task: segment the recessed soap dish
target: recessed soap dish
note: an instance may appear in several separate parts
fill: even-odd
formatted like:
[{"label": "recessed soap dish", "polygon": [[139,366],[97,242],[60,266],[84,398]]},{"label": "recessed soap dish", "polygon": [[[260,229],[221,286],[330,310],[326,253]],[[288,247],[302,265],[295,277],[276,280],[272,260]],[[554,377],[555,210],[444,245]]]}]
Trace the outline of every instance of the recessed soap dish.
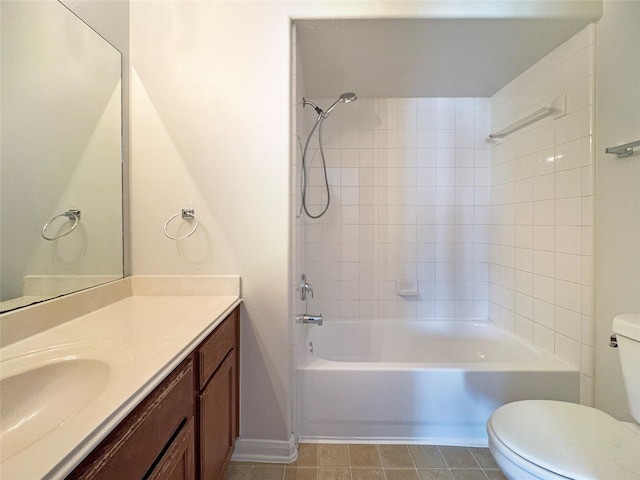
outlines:
[{"label": "recessed soap dish", "polygon": [[402,297],[411,296],[418,296],[419,292],[418,287],[418,282],[415,280],[410,280],[402,279],[396,281],[396,291],[397,295]]}]

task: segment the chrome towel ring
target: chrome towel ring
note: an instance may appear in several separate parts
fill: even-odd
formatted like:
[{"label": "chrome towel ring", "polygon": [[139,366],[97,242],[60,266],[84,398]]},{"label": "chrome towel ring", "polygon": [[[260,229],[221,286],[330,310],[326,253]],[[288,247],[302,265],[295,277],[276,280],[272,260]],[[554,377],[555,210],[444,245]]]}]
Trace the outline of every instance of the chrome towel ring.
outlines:
[{"label": "chrome towel ring", "polygon": [[[198,227],[198,220],[195,214],[194,209],[182,209],[180,213],[177,213],[173,215],[165,222],[164,227],[164,233],[167,238],[174,240],[181,240],[186,238],[194,234]],[[191,231],[184,235],[179,237],[175,237],[169,234],[167,230],[168,225],[172,220],[179,216],[186,220],[193,219],[195,222],[193,227]]]},{"label": "chrome towel ring", "polygon": [[[71,209],[63,213],[56,215],[44,225],[42,229],[41,234],[44,239],[48,241],[53,241],[70,234],[74,231],[78,224],[81,218],[81,214],[80,210],[76,209]],[[50,237],[45,234],[46,230],[53,221],[57,218],[63,216],[68,218],[74,222],[70,229],[63,233],[56,236]]]}]

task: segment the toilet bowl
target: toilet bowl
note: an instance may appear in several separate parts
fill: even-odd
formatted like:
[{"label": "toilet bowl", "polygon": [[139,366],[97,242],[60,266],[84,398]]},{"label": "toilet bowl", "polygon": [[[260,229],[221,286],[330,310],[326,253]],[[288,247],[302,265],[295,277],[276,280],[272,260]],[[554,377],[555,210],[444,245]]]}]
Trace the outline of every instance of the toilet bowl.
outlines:
[{"label": "toilet bowl", "polygon": [[511,480],[527,480],[531,479],[554,480],[558,479],[587,480],[640,480],[640,432],[599,410],[589,407],[565,402],[533,400],[511,403],[499,408],[490,418],[487,426],[490,450],[505,475]]},{"label": "toilet bowl", "polygon": [[[487,429],[490,450],[508,480],[640,480],[640,426],[619,421],[613,417],[595,408],[566,402],[539,400],[527,400],[507,404],[497,409],[488,420]],[[624,380],[632,416],[638,421],[640,414],[640,315],[625,315],[614,318],[614,330],[617,334]]]}]

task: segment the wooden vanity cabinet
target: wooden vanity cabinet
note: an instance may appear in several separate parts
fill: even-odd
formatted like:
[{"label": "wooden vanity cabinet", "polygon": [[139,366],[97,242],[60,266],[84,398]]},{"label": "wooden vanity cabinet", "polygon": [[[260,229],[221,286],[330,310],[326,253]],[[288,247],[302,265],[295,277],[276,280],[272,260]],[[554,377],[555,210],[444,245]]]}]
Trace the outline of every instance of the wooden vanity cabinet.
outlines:
[{"label": "wooden vanity cabinet", "polygon": [[[195,480],[195,443],[193,423],[194,413],[193,385],[194,377],[194,361],[191,355],[178,367],[117,426],[106,438],[67,478],[75,480],[93,479],[98,480],[133,479],[153,478],[159,480],[170,479]],[[176,472],[182,472],[181,476],[176,476]]]},{"label": "wooden vanity cabinet", "polygon": [[239,426],[239,385],[238,378],[239,356],[239,306],[150,394],[96,447],[66,479],[71,480],[197,480],[222,480],[232,453]]},{"label": "wooden vanity cabinet", "polygon": [[237,308],[201,345],[197,350],[199,370],[199,382],[196,403],[196,415],[199,428],[198,436],[199,479],[204,480],[213,480],[222,479],[230,459],[238,433],[238,367],[239,311]]}]

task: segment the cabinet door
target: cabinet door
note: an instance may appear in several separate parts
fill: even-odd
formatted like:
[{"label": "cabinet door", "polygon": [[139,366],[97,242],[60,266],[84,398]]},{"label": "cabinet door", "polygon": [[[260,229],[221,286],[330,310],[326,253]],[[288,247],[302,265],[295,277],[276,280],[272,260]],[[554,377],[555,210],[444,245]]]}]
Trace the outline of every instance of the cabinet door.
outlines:
[{"label": "cabinet door", "polygon": [[194,419],[192,416],[171,444],[147,479],[149,480],[195,480],[195,448]]},{"label": "cabinet door", "polygon": [[235,350],[232,350],[217,370],[200,395],[198,403],[200,426],[200,479],[205,480],[219,480],[223,478],[224,471],[232,453],[236,435],[236,365]]}]

